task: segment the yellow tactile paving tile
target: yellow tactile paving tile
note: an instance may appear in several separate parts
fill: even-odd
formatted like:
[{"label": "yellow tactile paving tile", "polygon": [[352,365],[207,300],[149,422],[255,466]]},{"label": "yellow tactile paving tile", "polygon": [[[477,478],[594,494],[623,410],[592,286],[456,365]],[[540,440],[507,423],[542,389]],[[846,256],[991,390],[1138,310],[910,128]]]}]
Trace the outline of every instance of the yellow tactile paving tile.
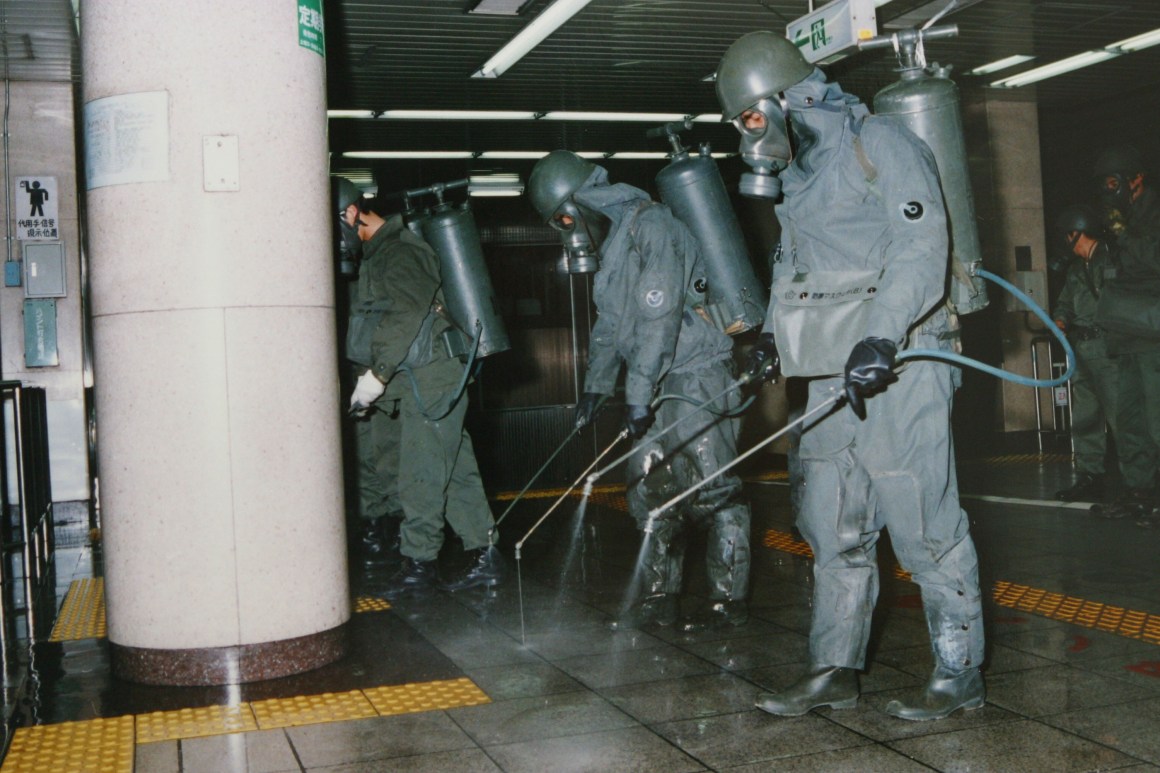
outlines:
[{"label": "yellow tactile paving tile", "polygon": [[[557,498],[569,490],[563,487],[558,488],[538,489],[529,490],[523,494],[522,499],[534,499]],[[593,487],[592,492],[596,494],[623,493],[625,488],[623,484],[609,484]],[[497,501],[511,501],[519,495],[518,491],[498,492],[493,498]],[[582,493],[583,485],[572,488],[571,496],[579,497]]]},{"label": "yellow tactile paving tile", "polygon": [[214,706],[155,712],[136,716],[136,743],[145,743],[254,731],[259,729],[253,713],[248,703],[229,706]]},{"label": "yellow tactile paving tile", "polygon": [[425,711],[449,709],[490,703],[490,698],[468,678],[457,679],[366,689],[362,690],[379,714],[385,716]]},{"label": "yellow tactile paving tile", "polygon": [[1102,630],[1129,638],[1137,639],[1160,645],[1160,617],[1143,612],[1086,600],[1023,585],[1002,581],[996,583],[993,592],[993,601],[1001,606],[1075,624],[1086,628]]},{"label": "yellow tactile paving tile", "polygon": [[368,596],[360,596],[355,599],[352,610],[356,613],[386,611],[391,609],[391,604],[387,600],[380,598]]},{"label": "yellow tactile paving tile", "polygon": [[134,723],[132,715],[122,717],[37,726],[17,729],[0,773],[134,773]]},{"label": "yellow tactile paving tile", "polygon": [[354,691],[258,701],[249,704],[261,730],[339,721],[346,721],[378,716],[378,712],[360,689]]},{"label": "yellow tactile paving tile", "polygon": [[1015,454],[966,460],[964,464],[1002,465],[1013,464],[1065,463],[1072,462],[1071,454],[1033,453],[1030,454]]},{"label": "yellow tactile paving tile", "polygon": [[745,479],[751,481],[773,481],[788,480],[790,474],[785,470],[772,470],[752,476]]},{"label": "yellow tactile paving tile", "polygon": [[77,579],[71,583],[50,636],[50,641],[68,641],[89,638],[102,638],[106,636],[106,622],[103,577]]},{"label": "yellow tactile paving tile", "polygon": [[[795,540],[789,533],[771,529],[766,531],[763,543],[765,547],[809,558],[813,557],[812,550],[807,542]],[[911,581],[912,577],[910,573],[906,571],[896,564],[893,568],[894,576],[905,581]]]}]

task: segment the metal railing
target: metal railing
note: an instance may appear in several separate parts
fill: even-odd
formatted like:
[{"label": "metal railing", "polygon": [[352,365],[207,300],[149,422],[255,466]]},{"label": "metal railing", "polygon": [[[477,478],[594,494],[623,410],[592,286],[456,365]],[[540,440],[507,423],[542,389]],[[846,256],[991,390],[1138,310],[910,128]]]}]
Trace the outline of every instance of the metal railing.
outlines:
[{"label": "metal railing", "polygon": [[[1044,420],[1041,402],[1041,391],[1047,388],[1050,392],[1050,400],[1052,407],[1052,424],[1050,432],[1057,435],[1067,432],[1071,449],[1074,453],[1074,442],[1071,438],[1073,396],[1071,379],[1065,385],[1051,388],[1043,387],[1035,387],[1035,396],[1036,435],[1039,453],[1044,451],[1043,439],[1048,430],[1044,430]],[[1066,361],[1055,361],[1055,337],[1046,335],[1032,338],[1030,346],[1030,354],[1032,374],[1032,379],[1040,379],[1039,351],[1040,345],[1046,345],[1048,366],[1051,372],[1050,378],[1058,377],[1066,371]],[[1057,398],[1056,390],[1065,390],[1066,398],[1062,401]]]}]

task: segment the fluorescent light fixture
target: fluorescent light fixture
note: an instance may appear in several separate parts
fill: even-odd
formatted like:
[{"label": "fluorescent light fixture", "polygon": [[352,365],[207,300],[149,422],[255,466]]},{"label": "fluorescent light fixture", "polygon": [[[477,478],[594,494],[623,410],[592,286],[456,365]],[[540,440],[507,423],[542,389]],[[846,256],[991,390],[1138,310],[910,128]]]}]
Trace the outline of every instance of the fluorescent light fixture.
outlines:
[{"label": "fluorescent light fixture", "polygon": [[489,175],[474,175],[469,177],[468,193],[472,196],[487,197],[502,197],[519,196],[524,192],[524,186],[518,174],[510,173],[498,173]]},{"label": "fluorescent light fixture", "polygon": [[1105,48],[1127,52],[1133,52],[1147,48],[1155,45],[1160,44],[1160,29],[1156,29],[1151,31],[1110,44]]},{"label": "fluorescent light fixture", "polygon": [[367,119],[375,117],[373,111],[367,110],[327,110],[327,118],[363,118]]},{"label": "fluorescent light fixture", "polygon": [[704,82],[715,83],[716,79],[717,79],[717,75],[716,71],[715,71],[701,78],[701,81]]},{"label": "fluorescent light fixture", "polygon": [[468,151],[348,151],[341,155],[346,158],[373,159],[460,159],[473,158],[475,154]]},{"label": "fluorescent light fixture", "polygon": [[607,112],[557,111],[551,111],[541,116],[541,120],[560,121],[598,121],[621,122],[645,122],[660,123],[683,120],[686,116],[682,114],[672,113],[629,113]]},{"label": "fluorescent light fixture", "polygon": [[517,16],[531,0],[479,0],[466,11],[470,14],[512,16]]},{"label": "fluorescent light fixture", "polygon": [[664,159],[669,157],[670,153],[660,152],[614,152],[607,157],[623,160],[637,160]]},{"label": "fluorescent light fixture", "polygon": [[1002,79],[992,82],[990,86],[1001,88],[1011,88],[1023,86],[1111,59],[1120,56],[1118,52],[1103,49],[1085,52]]},{"label": "fluorescent light fixture", "polygon": [[697,115],[692,118],[693,123],[719,123],[723,121],[723,115],[719,113],[712,114],[708,113]]},{"label": "fluorescent light fixture", "polygon": [[477,78],[498,78],[519,60],[591,2],[591,0],[556,0],[546,8],[470,77]]},{"label": "fluorescent light fixture", "polygon": [[604,152],[592,151],[580,151],[575,154],[583,159],[602,159],[610,155]]},{"label": "fluorescent light fixture", "polygon": [[972,75],[985,75],[1005,69],[1033,60],[1036,57],[1028,55],[1013,55],[980,66],[969,71],[965,74]]},{"label": "fluorescent light fixture", "polygon": [[478,158],[487,159],[506,159],[510,160],[529,159],[538,159],[547,155],[549,151],[487,151],[480,154]]},{"label": "fluorescent light fixture", "polygon": [[379,114],[379,119],[396,120],[533,120],[537,114],[531,111],[468,110],[387,110]]}]

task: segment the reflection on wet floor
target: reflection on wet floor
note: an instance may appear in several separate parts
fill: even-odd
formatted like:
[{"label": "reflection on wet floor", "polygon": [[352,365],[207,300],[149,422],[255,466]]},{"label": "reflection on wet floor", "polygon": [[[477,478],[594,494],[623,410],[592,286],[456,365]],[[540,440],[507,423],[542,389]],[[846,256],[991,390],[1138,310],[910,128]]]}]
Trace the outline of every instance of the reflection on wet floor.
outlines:
[{"label": "reflection on wet floor", "polygon": [[[912,770],[1155,770],[1160,763],[1160,640],[1151,634],[1160,611],[1160,578],[1154,570],[1160,532],[1087,517],[1082,509],[975,498],[1041,500],[1071,480],[1068,461],[1036,455],[1032,460],[960,464],[960,478],[980,557],[986,601],[988,702],[984,708],[927,724],[898,721],[880,711],[889,700],[924,683],[932,664],[918,590],[894,564],[885,539],[880,554],[882,580],[862,698],[852,710],[821,709],[799,718],[774,718],[752,708],[757,692],[787,686],[805,666],[812,580],[809,553],[792,527],[787,488],[776,480],[747,483],[754,514],[754,554],[750,622],[738,628],[688,635],[665,628],[612,632],[607,623],[622,609],[642,542],[619,497],[608,490],[580,510],[578,497],[567,501],[528,538],[516,563],[512,547],[553,501],[528,497],[515,507],[500,534],[509,576],[497,590],[403,596],[387,610],[355,614],[352,626],[358,645],[347,660],[307,675],[234,689],[139,688],[109,679],[103,640],[37,644],[25,656],[33,671],[13,713],[23,721],[46,723],[269,698],[461,678],[480,688],[490,701],[482,705],[146,742],[138,728],[135,749],[136,771],[483,771]],[[705,601],[703,555],[694,532],[686,554],[686,608]],[[59,584],[91,574],[83,548],[66,548],[58,557]],[[355,596],[376,597],[390,569],[353,576]]]}]

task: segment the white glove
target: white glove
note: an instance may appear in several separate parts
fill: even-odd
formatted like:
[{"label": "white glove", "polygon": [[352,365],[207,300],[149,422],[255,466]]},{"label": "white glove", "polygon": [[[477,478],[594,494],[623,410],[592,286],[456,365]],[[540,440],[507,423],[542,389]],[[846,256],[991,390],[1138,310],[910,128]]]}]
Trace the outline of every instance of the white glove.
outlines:
[{"label": "white glove", "polygon": [[352,413],[363,413],[385,392],[385,385],[368,369],[358,380],[351,396],[350,409]]}]

